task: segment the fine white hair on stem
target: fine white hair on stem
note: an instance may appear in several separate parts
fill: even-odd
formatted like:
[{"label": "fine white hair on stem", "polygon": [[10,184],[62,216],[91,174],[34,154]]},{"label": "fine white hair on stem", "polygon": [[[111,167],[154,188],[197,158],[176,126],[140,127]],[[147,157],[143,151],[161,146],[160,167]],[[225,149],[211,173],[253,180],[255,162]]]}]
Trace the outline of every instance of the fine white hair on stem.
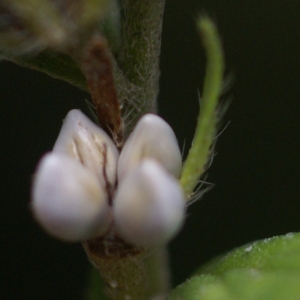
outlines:
[{"label": "fine white hair on stem", "polygon": [[131,116],[135,109],[133,106],[131,109],[127,111],[125,115],[123,115],[123,116],[122,120],[123,118],[124,127],[126,128],[130,126],[131,126],[131,125],[134,120],[135,119],[131,118]]},{"label": "fine white hair on stem", "polygon": [[103,186],[108,183],[112,186],[114,186],[116,179],[116,172],[118,157],[118,150],[108,135],[99,127],[90,120],[79,110],[74,109],[68,113],[65,119],[59,135],[54,146],[53,151],[66,154],[74,158],[79,161],[96,175]]},{"label": "fine white hair on stem", "polygon": [[176,177],[180,176],[182,164],[182,160],[180,151],[176,137],[171,127],[161,118],[153,114],[146,114],[140,119],[131,135],[129,137],[124,146],[120,155],[118,166],[118,179],[121,180],[127,172],[146,158],[152,158],[158,162],[171,174]]},{"label": "fine white hair on stem", "polygon": [[199,187],[196,187],[196,188],[192,195],[191,195],[188,203],[187,206],[189,206],[200,200],[203,196],[205,194],[212,189],[215,185],[212,183],[207,182],[205,181],[199,180]]},{"label": "fine white hair on stem", "polygon": [[171,175],[158,163],[152,159],[146,159],[127,173],[123,180],[121,181],[114,199],[113,208],[115,225],[116,229],[120,236],[133,245],[144,247],[153,247],[166,244],[170,241],[179,230],[183,224],[185,213],[185,201],[183,193],[178,181]]},{"label": "fine white hair on stem", "polygon": [[78,241],[103,234],[108,228],[111,221],[111,214],[107,199],[107,193],[100,185],[98,179],[92,172],[85,168],[77,161],[63,154],[52,152],[43,157],[39,164],[35,175],[33,184],[31,208],[36,219],[44,229],[54,236],[60,239],[70,241]]},{"label": "fine white hair on stem", "polygon": [[219,138],[223,133],[224,132],[226,132],[224,131],[228,129],[226,128],[230,125],[230,121],[228,121],[223,127],[216,135],[214,138],[214,140]]}]

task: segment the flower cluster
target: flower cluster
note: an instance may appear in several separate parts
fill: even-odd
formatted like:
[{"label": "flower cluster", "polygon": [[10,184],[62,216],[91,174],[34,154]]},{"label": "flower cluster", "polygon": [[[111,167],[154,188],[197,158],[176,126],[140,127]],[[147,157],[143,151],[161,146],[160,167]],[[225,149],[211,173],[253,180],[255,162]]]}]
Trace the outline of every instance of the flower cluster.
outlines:
[{"label": "flower cluster", "polygon": [[178,180],[182,168],[181,154],[174,133],[169,125],[159,117],[153,114],[148,114],[142,117],[127,140],[120,154],[109,136],[99,127],[78,110],[72,110],[66,116],[61,131],[52,151],[44,156],[38,166],[33,184],[32,197],[32,209],[35,217],[44,229],[58,238],[69,241],[78,241],[95,237],[101,237],[112,233],[117,235],[132,245],[144,247],[152,247],[165,244],[176,234],[183,224],[185,212],[185,199]]}]

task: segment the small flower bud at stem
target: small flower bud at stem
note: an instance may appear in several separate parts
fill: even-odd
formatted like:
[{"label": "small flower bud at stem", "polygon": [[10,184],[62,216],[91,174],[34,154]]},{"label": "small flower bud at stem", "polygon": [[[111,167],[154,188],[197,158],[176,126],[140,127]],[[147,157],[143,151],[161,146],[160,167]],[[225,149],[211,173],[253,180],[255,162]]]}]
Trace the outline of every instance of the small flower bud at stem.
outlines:
[{"label": "small flower bud at stem", "polygon": [[80,111],[74,109],[68,113],[65,119],[59,135],[53,149],[54,152],[64,153],[78,160],[98,177],[98,178],[103,186],[108,181],[112,187],[115,185],[116,177],[116,172],[118,157],[118,150],[108,135],[104,131],[91,121]]},{"label": "small flower bud at stem", "polygon": [[154,247],[160,245],[167,244],[170,240],[179,230],[183,223],[185,211],[185,203],[184,196],[178,181],[161,167],[155,160],[147,159],[131,171],[128,172],[120,184],[114,200],[113,212],[116,229],[120,236],[133,245],[144,247]]},{"label": "small flower bud at stem", "polygon": [[54,236],[60,239],[70,241],[77,241],[99,235],[103,234],[107,229],[111,220],[111,214],[107,199],[107,195],[104,189],[102,189],[96,176],[91,172],[75,160],[63,154],[56,153],[52,152],[44,156],[38,166],[33,183],[32,198],[31,206],[34,215],[37,220],[44,229]]},{"label": "small flower bud at stem", "polygon": [[120,156],[118,167],[118,179],[121,180],[127,172],[146,158],[151,158],[157,161],[169,172],[175,177],[179,177],[181,171],[182,163],[181,155],[175,134],[169,125],[161,118],[153,114],[147,114],[140,119],[134,130],[126,142]]}]

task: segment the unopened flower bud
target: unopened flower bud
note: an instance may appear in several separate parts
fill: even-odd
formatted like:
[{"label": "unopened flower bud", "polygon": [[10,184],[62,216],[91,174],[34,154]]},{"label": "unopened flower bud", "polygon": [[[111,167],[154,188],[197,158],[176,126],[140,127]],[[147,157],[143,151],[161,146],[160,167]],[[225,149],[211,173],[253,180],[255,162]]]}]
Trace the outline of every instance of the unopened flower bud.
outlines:
[{"label": "unopened flower bud", "polygon": [[146,158],[150,158],[154,159],[158,162],[169,172],[175,177],[179,177],[182,165],[182,159],[178,144],[174,133],[170,126],[161,118],[153,114],[147,114],[140,119],[134,130],[126,142],[120,156],[118,166],[118,179],[121,180],[127,172]]},{"label": "unopened flower bud", "polygon": [[105,185],[107,180],[113,187],[116,180],[116,172],[118,157],[118,150],[110,138],[105,132],[91,121],[79,110],[74,109],[69,112],[66,117],[59,135],[53,149],[54,152],[64,153],[76,159],[80,162],[97,176],[101,184]]},{"label": "unopened flower bud", "polygon": [[133,245],[144,247],[154,247],[160,245],[167,244],[170,240],[178,231],[181,227],[183,223],[185,212],[185,203],[183,193],[177,180],[167,172],[155,161],[147,158],[131,171],[127,173],[123,180],[121,181],[113,204],[114,218],[116,229],[120,236]]},{"label": "unopened flower bud", "polygon": [[111,220],[111,214],[107,199],[107,194],[99,184],[97,177],[75,160],[63,154],[51,152],[43,157],[37,169],[33,185],[31,206],[34,215],[37,220],[44,229],[54,236],[63,240],[72,241],[77,241],[95,236],[101,235],[107,230]]}]

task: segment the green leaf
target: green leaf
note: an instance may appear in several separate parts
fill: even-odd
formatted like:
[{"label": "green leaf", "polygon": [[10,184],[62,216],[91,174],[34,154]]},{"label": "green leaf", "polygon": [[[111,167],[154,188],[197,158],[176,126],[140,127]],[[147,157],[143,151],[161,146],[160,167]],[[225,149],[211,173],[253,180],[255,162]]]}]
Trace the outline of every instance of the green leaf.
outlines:
[{"label": "green leaf", "polygon": [[63,80],[83,90],[88,90],[87,85],[85,77],[82,73],[78,66],[69,56],[49,50],[45,50],[45,51],[36,55],[14,55],[10,53],[4,51],[0,49],[0,58],[6,59],[11,61],[24,67],[27,67],[39,71],[43,72],[57,79]]},{"label": "green leaf", "polygon": [[238,299],[249,300],[263,300],[300,299],[300,233],[291,233],[284,236],[275,237],[248,244],[214,260],[198,270],[192,278],[176,288],[172,293],[168,300],[216,300]]}]

